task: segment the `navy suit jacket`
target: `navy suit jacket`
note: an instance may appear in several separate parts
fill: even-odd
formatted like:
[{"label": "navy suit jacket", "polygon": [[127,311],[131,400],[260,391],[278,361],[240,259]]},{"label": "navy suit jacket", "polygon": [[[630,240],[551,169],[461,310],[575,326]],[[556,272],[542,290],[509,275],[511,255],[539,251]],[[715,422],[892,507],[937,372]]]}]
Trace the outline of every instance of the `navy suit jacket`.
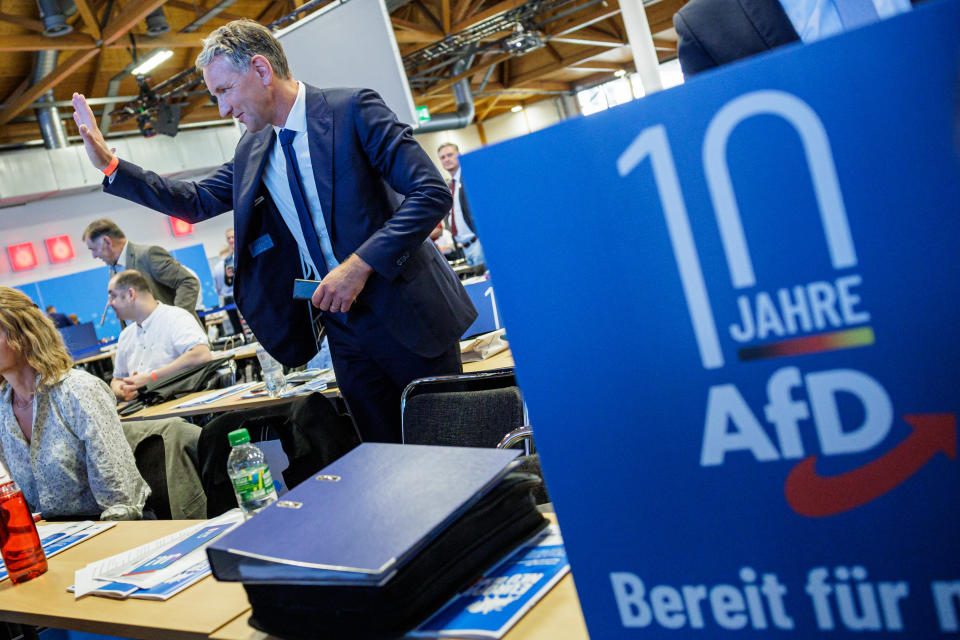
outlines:
[{"label": "navy suit jacket", "polygon": [[[674,15],[674,25],[678,35],[678,56],[684,76],[688,76],[787,44],[800,41],[799,36],[778,0],[691,0]],[[919,4],[921,0],[911,0],[911,4]]]},{"label": "navy suit jacket", "polygon": [[[451,208],[451,192],[424,151],[375,92],[365,89],[320,89],[306,85],[306,110],[309,148],[320,201],[336,258],[341,262],[354,252],[374,269],[359,297],[399,342],[422,357],[436,357],[452,347],[477,315],[467,293],[427,235]],[[302,277],[298,246],[284,223],[261,177],[275,137],[272,126],[257,132],[243,134],[232,159],[200,182],[169,180],[122,160],[112,183],[106,181],[104,190],[184,220],[195,223],[234,209],[236,242],[234,295],[236,304],[259,340],[271,354],[289,367],[304,364],[316,353],[309,302],[292,300],[293,279]],[[398,207],[397,193],[404,198]]]},{"label": "navy suit jacket", "polygon": [[687,76],[783,45],[799,41],[799,37],[778,0],[692,0],[674,15],[674,25],[678,35],[678,55],[683,73]]}]

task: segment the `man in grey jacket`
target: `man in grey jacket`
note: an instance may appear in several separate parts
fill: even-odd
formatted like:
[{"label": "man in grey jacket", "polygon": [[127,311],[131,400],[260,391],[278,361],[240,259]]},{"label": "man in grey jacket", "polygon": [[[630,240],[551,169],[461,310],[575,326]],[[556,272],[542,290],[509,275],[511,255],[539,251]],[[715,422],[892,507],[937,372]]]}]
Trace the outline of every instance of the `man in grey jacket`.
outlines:
[{"label": "man in grey jacket", "polygon": [[181,307],[196,317],[195,308],[200,289],[199,281],[162,247],[128,242],[124,233],[112,220],[100,219],[89,224],[83,233],[82,239],[94,257],[103,260],[110,268],[112,275],[127,269],[132,269],[139,272],[147,279],[154,297],[162,303]]}]

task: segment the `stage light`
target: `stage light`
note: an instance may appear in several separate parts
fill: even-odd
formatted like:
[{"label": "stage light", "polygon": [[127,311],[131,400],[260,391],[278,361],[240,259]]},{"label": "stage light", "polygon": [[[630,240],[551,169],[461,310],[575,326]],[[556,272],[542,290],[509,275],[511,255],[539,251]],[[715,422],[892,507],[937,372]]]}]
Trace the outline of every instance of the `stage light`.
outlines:
[{"label": "stage light", "polygon": [[7,246],[7,251],[11,266],[14,271],[22,271],[34,268],[38,265],[38,260],[32,243],[26,242]]},{"label": "stage light", "polygon": [[65,262],[71,260],[76,256],[69,235],[62,235],[61,236],[49,237],[44,240],[50,263],[56,263]]},{"label": "stage light", "polygon": [[143,75],[154,69],[173,55],[173,50],[166,48],[156,49],[140,60],[140,63],[130,73],[134,75]]},{"label": "stage light", "polygon": [[176,218],[170,217],[169,221],[172,232],[174,236],[182,236],[190,234],[193,232],[193,226],[192,224]]}]

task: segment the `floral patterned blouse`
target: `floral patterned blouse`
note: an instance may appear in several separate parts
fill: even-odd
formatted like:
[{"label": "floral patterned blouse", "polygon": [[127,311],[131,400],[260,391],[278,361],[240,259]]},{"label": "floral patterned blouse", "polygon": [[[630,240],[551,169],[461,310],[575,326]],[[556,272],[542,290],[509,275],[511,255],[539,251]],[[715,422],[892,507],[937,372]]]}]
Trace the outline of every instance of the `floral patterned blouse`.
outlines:
[{"label": "floral patterned blouse", "polygon": [[23,493],[32,510],[41,512],[45,517],[100,513],[103,520],[120,520],[139,519],[150,490],[136,468],[134,456],[122,430],[112,393],[103,381],[82,370],[72,369],[51,386],[38,383],[34,399],[34,416],[31,442],[27,442],[13,412],[11,386],[0,378],[0,457]]}]

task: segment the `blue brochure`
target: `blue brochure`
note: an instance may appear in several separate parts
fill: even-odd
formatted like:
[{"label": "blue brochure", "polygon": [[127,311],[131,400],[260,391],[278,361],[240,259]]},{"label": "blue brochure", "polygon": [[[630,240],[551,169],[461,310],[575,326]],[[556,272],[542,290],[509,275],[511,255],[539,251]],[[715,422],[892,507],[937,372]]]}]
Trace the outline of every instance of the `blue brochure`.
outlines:
[{"label": "blue brochure", "polygon": [[558,528],[552,524],[544,532],[525,544],[463,592],[456,596],[433,616],[407,635],[413,637],[500,638],[569,571],[569,563]]}]

